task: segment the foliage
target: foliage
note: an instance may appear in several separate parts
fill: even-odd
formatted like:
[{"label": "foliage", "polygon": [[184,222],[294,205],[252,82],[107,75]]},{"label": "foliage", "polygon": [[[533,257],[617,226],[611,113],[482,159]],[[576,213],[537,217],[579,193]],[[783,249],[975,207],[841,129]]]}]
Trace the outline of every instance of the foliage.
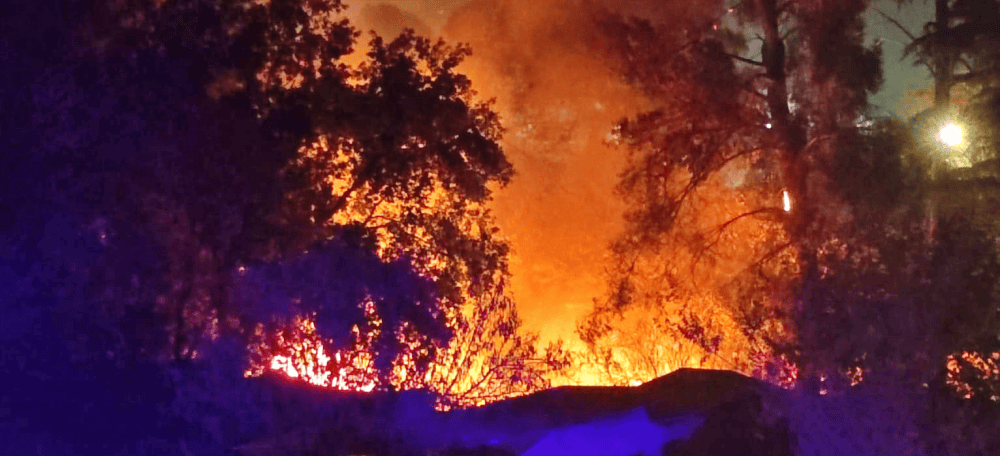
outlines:
[{"label": "foliage", "polygon": [[[21,161],[24,188],[33,188],[32,175],[52,184],[36,194],[61,199],[70,211],[89,212],[104,233],[101,241],[118,252],[130,241],[157,258],[138,276],[130,276],[128,254],[109,262],[122,269],[103,272],[118,288],[138,287],[146,295],[138,310],[154,317],[168,337],[152,346],[135,347],[157,357],[190,360],[198,345],[222,332],[252,329],[262,316],[246,313],[230,300],[233,274],[240,265],[273,261],[302,251],[318,240],[343,236],[382,236],[381,258],[386,261],[411,261],[440,284],[440,304],[453,310],[462,301],[458,288],[505,269],[506,246],[496,238],[488,213],[474,206],[487,200],[489,182],[505,183],[511,171],[496,143],[499,128],[488,106],[474,104],[467,79],[451,71],[467,52],[408,35],[372,51],[369,61],[354,71],[336,60],[350,51],[355,35],[347,23],[327,17],[340,11],[340,2],[270,2],[263,4],[191,1],[167,3],[97,4],[83,30],[85,42],[74,43],[76,55],[42,71],[32,85],[30,130],[47,132],[37,137],[42,159]],[[351,182],[359,191],[340,195],[306,192],[336,178],[316,160],[308,160],[305,146],[319,142],[340,145],[328,155],[365,163]],[[356,216],[363,204],[375,219],[368,227],[349,219],[317,220],[312,210],[339,204]],[[9,210],[17,217],[27,204]],[[399,130],[396,140],[388,137],[389,130]],[[398,154],[418,144],[409,155]]]},{"label": "foliage", "polygon": [[598,309],[620,311],[653,298],[658,306],[695,300],[708,305],[694,310],[703,314],[716,307],[728,315],[733,327],[726,335],[756,349],[736,355],[746,362],[766,345],[799,363],[812,362],[793,346],[816,335],[802,331],[817,303],[813,283],[823,272],[822,253],[829,243],[847,242],[855,216],[850,198],[861,198],[859,177],[874,179],[880,171],[893,178],[878,182],[883,201],[891,202],[899,188],[908,184],[899,156],[882,148],[892,136],[862,133],[854,123],[864,119],[866,95],[879,88],[879,48],[865,49],[860,36],[863,2],[829,3],[794,2],[781,6],[766,0],[741,3],[729,13],[764,30],[761,60],[737,54],[744,48],[716,27],[690,27],[685,35],[640,21],[610,18],[605,28],[619,36],[622,72],[630,82],[644,88],[661,107],[620,124],[617,141],[631,155],[619,187],[629,207],[627,231],[615,245],[616,267],[612,270],[608,296]]},{"label": "foliage", "polygon": [[[609,292],[587,323],[601,334],[612,334],[615,317],[648,305],[662,312],[693,296],[709,296],[710,308],[722,308],[750,340],[766,343],[770,357],[780,353],[795,364],[787,373],[798,376],[797,385],[805,392],[845,396],[844,402],[871,400],[853,396],[899,396],[898,402],[876,412],[886,423],[864,423],[876,446],[872,454],[924,447],[959,455],[992,447],[989,439],[962,441],[960,427],[977,436],[994,409],[995,367],[997,261],[995,224],[981,217],[994,205],[995,164],[989,160],[966,170],[945,170],[937,162],[941,147],[921,140],[934,117],[907,124],[865,116],[865,96],[879,86],[878,49],[863,49],[858,32],[861,3],[789,2],[782,7],[765,0],[741,3],[737,12],[764,31],[760,62],[738,54],[706,28],[692,38],[670,41],[671,31],[619,22],[627,78],[665,100],[660,109],[622,123],[619,141],[631,156],[620,187],[630,208],[627,232],[615,246],[616,266],[610,273]],[[959,117],[971,133],[970,154],[981,160],[992,157],[993,105],[988,90]],[[765,182],[736,188],[722,184],[735,167],[744,177],[757,168],[769,171]],[[982,44],[994,33],[983,30],[977,43],[948,51],[956,58],[990,54]],[[714,280],[709,272],[698,273],[694,259],[715,248],[718,259],[712,271],[727,280]],[[938,66],[948,61],[925,39],[910,47]],[[952,26],[971,30],[977,21],[955,16]],[[770,237],[735,231],[751,222]],[[712,329],[703,324],[690,341],[702,340]],[[962,417],[963,425],[943,426],[945,416]],[[942,2],[959,11],[978,2]],[[790,206],[776,211],[781,194],[787,195]],[[697,58],[712,60],[712,65],[688,64]],[[736,234],[729,244],[719,234],[728,231]],[[952,401],[956,394],[969,398],[961,406]],[[948,88],[964,78],[945,79]],[[745,207],[724,204],[733,200],[747,203]],[[615,345],[603,341],[606,353]]]},{"label": "foliage", "polygon": [[583,359],[578,360],[576,369],[588,364],[594,364],[601,373],[601,382],[620,386],[631,385],[651,380],[682,367],[747,370],[746,365],[741,369],[735,360],[725,354],[740,351],[727,346],[733,343],[723,329],[728,325],[716,323],[715,318],[726,318],[726,315],[713,315],[697,314],[687,309],[670,309],[658,307],[645,312],[633,310],[619,314],[603,309],[598,309],[584,322],[579,331],[587,350]]},{"label": "foliage", "polygon": [[[942,385],[945,361],[949,356],[969,380],[978,372],[990,372],[989,351],[971,349],[995,331],[995,247],[988,223],[978,223],[969,195],[982,202],[992,197],[989,181],[959,180],[939,185],[928,180],[933,159],[914,138],[914,126],[865,117],[865,96],[879,85],[879,50],[862,48],[859,36],[861,2],[834,4],[793,2],[778,10],[774,1],[742,2],[737,14],[764,29],[762,59],[755,62],[708,28],[683,35],[639,21],[611,19],[605,27],[619,36],[624,76],[663,104],[658,109],[625,121],[616,132],[630,159],[619,186],[629,208],[627,231],[613,247],[616,262],[609,274],[609,291],[580,330],[609,369],[616,365],[609,353],[629,347],[647,356],[657,352],[636,350],[643,342],[600,339],[612,334],[637,334],[627,324],[629,311],[646,318],[675,312],[687,302],[708,302],[692,309],[699,317],[722,312],[732,323],[719,330],[724,345],[745,336],[751,350],[738,354],[745,363],[761,354],[786,356],[796,367],[788,371],[806,391],[842,391],[859,382],[882,378],[920,397],[921,384]],[[712,349],[712,325],[701,323],[695,331],[678,331],[692,344]],[[901,412],[912,423],[919,422],[924,410],[912,403],[914,415]],[[989,382],[972,381],[989,397]],[[772,358],[770,370],[781,369],[780,358]],[[767,372],[765,366],[746,366],[747,371]],[[708,258],[712,268],[697,269]],[[764,179],[749,178],[759,169]]]},{"label": "foliage", "polygon": [[[782,227],[779,164],[765,126],[769,119],[754,86],[755,78],[728,55],[731,38],[699,23],[681,35],[676,27],[655,26],[639,20],[608,17],[601,25],[618,43],[614,56],[627,80],[640,87],[661,107],[621,123],[616,132],[617,143],[627,151],[629,160],[618,187],[628,206],[626,231],[612,246],[615,261],[609,273],[609,291],[582,327],[585,340],[592,344],[607,335],[617,316],[632,308],[641,322],[646,313],[665,320],[666,327],[696,352],[693,359],[703,359],[719,348],[707,342],[718,336],[725,347],[724,367],[753,371],[747,362],[760,346],[739,332],[736,302],[727,302],[732,284],[760,266],[778,274],[789,267],[789,240]],[[701,341],[683,339],[683,316],[692,315],[717,315],[715,328],[703,328]],[[625,341],[603,340],[603,352]],[[626,350],[644,350],[641,343]],[[693,337],[700,331],[689,330]]]},{"label": "foliage", "polygon": [[[438,307],[433,283],[415,273],[405,261],[386,264],[362,246],[353,246],[339,241],[313,247],[306,253],[276,264],[242,268],[239,273],[240,295],[236,301],[245,312],[261,324],[257,329],[266,333],[294,330],[296,318],[308,318],[318,337],[331,343],[330,350],[351,347],[357,336],[355,328],[369,326],[372,315],[378,315],[380,328],[364,346],[372,357],[372,367],[384,378],[389,374],[396,354],[410,347],[395,335],[406,328],[418,328],[418,338],[412,341],[432,355],[435,346],[447,344],[452,335],[444,314]],[[278,344],[273,352],[260,354],[266,356],[279,355],[281,350],[294,349],[292,344]],[[270,360],[258,358],[257,363],[268,364]],[[426,368],[426,359],[416,367]]]},{"label": "foliage", "polygon": [[927,67],[935,81],[935,104],[938,108],[947,106],[952,88],[958,84],[969,84],[982,87],[985,91],[994,84],[997,56],[994,46],[987,44],[1000,38],[992,25],[1000,18],[1000,5],[991,0],[935,0],[935,20],[926,24],[922,35],[915,36],[904,30],[911,39],[904,50],[904,57],[911,55],[915,57],[914,64]]},{"label": "foliage", "polygon": [[[320,241],[336,237],[378,252],[380,258],[358,261],[409,264],[437,284],[438,298],[433,304],[416,288],[406,288],[418,294],[376,301],[385,320],[394,327],[403,319],[438,343],[448,338],[442,326],[461,301],[458,285],[484,279],[505,269],[506,247],[494,237],[487,213],[471,208],[489,197],[488,182],[506,183],[511,170],[496,142],[500,130],[489,106],[474,104],[467,79],[452,70],[468,52],[407,34],[384,46],[377,36],[364,63],[352,70],[338,60],[350,51],[356,35],[347,23],[334,17],[342,8],[340,2],[272,2],[250,5],[233,2],[190,1],[162,4],[145,3],[109,11],[124,25],[111,41],[130,45],[122,53],[160,53],[170,61],[188,63],[184,83],[208,93],[190,96],[209,108],[220,106],[255,135],[235,135],[254,139],[245,143],[193,144],[212,151],[199,159],[181,152],[176,158],[195,167],[168,167],[159,171],[167,183],[177,182],[180,191],[168,192],[156,187],[147,190],[139,212],[162,227],[159,238],[169,240],[190,232],[184,245],[164,244],[164,250],[177,255],[170,276],[190,276],[174,299],[174,341],[178,346],[195,340],[183,333],[199,316],[189,315],[192,297],[200,297],[206,302],[199,319],[215,319],[226,332],[236,321],[244,333],[271,320],[253,308],[244,309],[230,299],[236,269],[264,262],[283,269],[293,268],[294,258]],[[304,315],[319,311],[319,329],[326,335],[348,340],[352,323],[364,316],[358,309],[363,292],[297,303]],[[441,306],[429,319],[404,317],[410,311],[431,312],[433,305]],[[356,269],[351,281],[366,272],[376,273],[376,266]],[[386,331],[378,345],[387,347],[393,331]],[[207,179],[206,186],[191,186],[190,178]],[[174,358],[194,352],[177,347]],[[363,258],[358,254],[343,255],[342,270],[349,258]],[[352,309],[359,317],[340,321]],[[242,190],[235,182],[253,183]],[[208,159],[224,159],[215,166]]]},{"label": "foliage", "polygon": [[387,259],[410,257],[421,272],[439,283],[443,298],[455,306],[463,300],[460,290],[485,288],[506,270],[507,247],[497,234],[484,203],[489,200],[489,184],[505,185],[513,173],[497,142],[500,132],[498,120],[488,104],[475,103],[468,78],[453,71],[469,52],[467,48],[453,48],[405,33],[387,45],[376,37],[372,42],[367,61],[348,75],[349,87],[304,87],[293,90],[323,93],[322,104],[316,108],[313,130],[298,158],[284,171],[290,186],[287,217],[308,226],[333,227],[354,224],[378,241],[379,255]]},{"label": "foliage", "polygon": [[[267,407],[247,400],[243,342],[289,335],[287,327],[308,317],[322,342],[350,346],[374,312],[383,330],[364,342],[388,386],[397,357],[407,352],[413,377],[421,376],[462,327],[462,305],[482,298],[476,348],[486,347],[495,336],[511,343],[497,349],[497,371],[469,369],[462,375],[496,389],[498,369],[510,388],[539,388],[542,374],[522,356],[533,356],[533,339],[520,336],[512,303],[485,297],[506,274],[507,248],[484,205],[513,176],[498,142],[502,130],[489,104],[477,102],[467,79],[454,69],[470,51],[406,34],[387,44],[376,37],[359,67],[343,64],[358,35],[339,15],[344,5],[338,0],[253,2],[208,0],[95,2],[18,2],[3,19],[3,75],[25,90],[2,89],[3,172],[0,212],[1,275],[5,278],[2,312],[12,382],[3,390],[3,403],[24,416],[44,394],[23,394],[35,377],[49,379],[35,385],[52,394],[142,371],[149,384],[113,391],[80,389],[80,399],[63,403],[66,417],[82,416],[88,408],[110,415],[121,400],[153,404],[134,424],[160,419],[180,435],[188,424],[219,445],[268,423],[233,416]],[[259,356],[281,354],[302,340]],[[211,367],[211,363],[227,357],[234,365]],[[44,433],[45,421],[28,419]]]},{"label": "foliage", "polygon": [[[349,390],[365,390],[389,388],[399,391],[423,389],[437,394],[439,408],[476,406],[549,388],[551,375],[564,371],[570,363],[568,354],[556,343],[542,352],[537,352],[537,335],[519,333],[520,323],[514,304],[501,287],[497,287],[464,309],[448,327],[455,332],[447,344],[421,344],[420,339],[429,335],[413,331],[414,325],[397,326],[392,332],[375,304],[365,306],[365,319],[350,328],[354,339],[345,345],[320,336],[312,320],[295,319],[276,330],[258,329],[258,339],[254,347],[251,372],[255,377],[273,369],[320,385]],[[386,333],[392,335],[398,345],[389,350],[378,347],[375,342]],[[385,353],[388,357],[390,372],[376,368],[378,356]]]},{"label": "foliage", "polygon": [[[911,39],[904,52],[915,57],[915,65],[926,67],[934,79],[934,106],[914,118],[915,137],[926,136],[919,130],[938,128],[934,123],[948,120],[962,124],[966,142],[953,150],[942,151],[940,147],[924,141],[910,146],[924,154],[950,153],[948,164],[958,163],[958,169],[944,169],[938,157],[932,158],[933,180],[925,183],[927,205],[928,237],[937,242],[932,269],[944,258],[958,271],[947,278],[962,285],[960,295],[973,294],[963,302],[959,298],[951,312],[939,316],[946,324],[944,343],[947,376],[937,379],[940,388],[948,389],[989,410],[994,381],[989,361],[995,348],[996,319],[994,305],[992,265],[995,261],[996,221],[982,215],[991,212],[995,204],[997,125],[995,83],[997,56],[990,43],[997,39],[996,31],[990,26],[1000,13],[1000,4],[994,1],[966,1],[936,0],[934,21],[925,24],[922,35],[915,36],[904,30]],[[962,246],[978,245],[963,252]]]},{"label": "foliage", "polygon": [[[934,79],[934,103],[931,108],[917,115],[917,120],[928,123],[933,128],[937,128],[932,123],[947,117],[959,121],[965,128],[967,138],[963,150],[968,159],[964,166],[974,165],[996,159],[997,140],[996,131],[996,76],[1000,57],[994,45],[1000,37],[993,26],[1000,17],[1000,4],[992,0],[935,0],[935,19],[924,26],[922,33],[915,35],[904,29],[910,41],[904,50],[904,57],[914,56],[914,65],[925,67]],[[995,162],[986,166],[995,172]],[[901,4],[910,2],[898,0]]]},{"label": "foliage", "polygon": [[[513,301],[500,285],[478,297],[467,313],[463,312],[456,325],[456,336],[451,343],[434,361],[423,381],[413,382],[413,386],[425,387],[439,394],[445,408],[477,406],[546,389],[551,386],[551,378],[569,368],[572,360],[560,343],[553,343],[540,352],[537,347],[539,335],[531,333],[523,334],[518,331],[521,323]],[[409,371],[405,377],[417,381],[417,372]]]}]

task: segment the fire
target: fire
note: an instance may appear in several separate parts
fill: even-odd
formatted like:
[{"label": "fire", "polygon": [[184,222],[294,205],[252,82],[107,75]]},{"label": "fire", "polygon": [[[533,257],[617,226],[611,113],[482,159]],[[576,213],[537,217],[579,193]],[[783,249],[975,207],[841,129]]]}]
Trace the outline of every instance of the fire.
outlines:
[{"label": "fire", "polygon": [[258,376],[270,371],[325,387],[355,391],[427,389],[437,394],[439,409],[480,405],[534,392],[550,386],[544,374],[568,362],[557,347],[538,352],[536,337],[517,333],[517,319],[512,300],[504,292],[503,286],[498,286],[467,303],[457,315],[456,333],[447,346],[437,346],[429,351],[423,336],[409,323],[404,322],[392,330],[402,349],[394,355],[388,371],[374,368],[374,344],[382,331],[388,331],[370,301],[365,304],[367,323],[353,329],[354,344],[336,351],[317,334],[312,319],[300,317],[283,330],[257,328],[258,342],[251,347],[253,368],[246,372],[246,376]]},{"label": "fire", "polygon": [[[613,194],[622,157],[607,146],[605,139],[615,122],[647,107],[645,97],[605,71],[607,64],[598,54],[554,35],[528,41],[517,35],[496,41],[495,34],[508,33],[490,12],[472,3],[458,12],[444,32],[453,42],[469,42],[477,52],[460,67],[484,98],[494,98],[508,133],[502,142],[520,175],[489,206],[516,248],[511,261],[513,285],[527,328],[541,332],[542,342],[562,337],[570,348],[585,349],[573,333],[576,320],[590,308],[591,299],[603,289],[604,248],[621,229],[622,204]],[[678,238],[676,255],[691,273],[684,278],[695,288],[721,288],[738,272],[764,253],[767,245],[785,237],[751,216],[700,238]],[[350,390],[352,369],[368,369],[363,362],[346,370],[331,369],[353,359],[371,359],[362,349],[332,351],[317,340],[287,340],[275,348],[263,367],[316,384]],[[697,365],[726,368],[746,361],[747,348],[734,322],[726,321],[720,332],[733,335],[708,362],[682,348],[686,342],[679,334],[653,341],[660,360],[644,368],[637,351],[619,352],[617,361],[630,372],[626,383],[642,382],[684,366]],[[546,35],[551,32],[553,22],[571,28],[590,22],[590,15],[559,7],[560,1],[541,9],[511,9],[512,22]],[[361,222],[376,227],[409,209],[397,201],[384,201],[375,206],[359,196],[327,222],[333,226]],[[693,197],[713,200],[715,210],[682,214],[701,227],[717,228],[735,215],[757,208],[730,193],[706,194]],[[334,146],[321,141],[302,149],[305,161],[333,157],[326,169],[338,169],[343,174],[329,177],[332,193],[339,196],[348,187],[351,168],[350,151],[330,152]],[[571,378],[552,379],[555,384],[608,384],[600,370],[581,366]],[[394,231],[375,227],[380,256],[392,257],[396,243]],[[420,273],[431,275],[444,268],[446,259],[421,251]],[[445,207],[448,194],[436,183],[421,199],[428,208]],[[355,69],[363,61],[367,47],[363,41],[342,62]],[[706,292],[693,298],[706,308],[719,307],[719,297]],[[312,323],[305,319],[298,323],[298,332],[313,335]],[[735,255],[716,255],[717,250],[736,249]],[[708,247],[700,251],[692,250],[690,240]],[[786,212],[792,202],[783,194]],[[426,233],[414,231],[413,238],[426,237]],[[373,379],[363,387],[377,388]],[[507,44],[522,39],[521,47]]]},{"label": "fire", "polygon": [[[962,378],[972,376],[980,380],[993,385],[993,390],[990,394],[989,401],[1000,402],[1000,392],[997,388],[1000,383],[1000,351],[987,354],[971,351],[965,351],[960,354],[949,356],[946,364],[947,372],[946,382],[962,397],[966,399],[972,399],[976,392],[972,386]],[[961,360],[970,365],[974,372],[966,372],[959,360]]]},{"label": "fire", "polygon": [[[372,356],[363,350],[336,350],[331,357],[322,339],[316,332],[314,322],[307,318],[297,318],[291,327],[273,336],[273,342],[262,342],[251,348],[258,354],[258,362],[254,363],[245,373],[245,377],[258,377],[268,370],[278,372],[290,378],[300,379],[315,385],[346,391],[359,391],[370,392],[379,387],[371,363]],[[262,327],[258,327],[257,336],[263,336],[264,331]],[[360,333],[355,326],[355,334]]]},{"label": "fire", "polygon": [[[762,188],[733,186],[732,174],[724,170],[710,177],[699,190],[687,195],[688,201],[676,214],[674,227],[659,234],[655,241],[643,241],[644,232],[620,241],[626,250],[619,261],[623,266],[615,277],[628,293],[620,296],[611,292],[585,327],[598,350],[595,354],[611,367],[612,382],[621,385],[633,380],[645,381],[682,367],[697,367],[733,370],[779,382],[794,381],[794,368],[789,366],[768,366],[771,350],[759,335],[764,334],[777,340],[792,336],[780,322],[769,322],[755,329],[759,334],[753,336],[743,331],[732,305],[751,306],[742,310],[766,314],[766,307],[782,305],[784,295],[780,287],[749,282],[747,271],[754,267],[761,267],[769,278],[792,278],[797,272],[797,258],[793,249],[786,248],[790,239],[775,214],[775,199],[789,196]],[[678,172],[662,178],[668,193],[679,192],[688,185],[691,176]],[[735,295],[735,290],[762,290],[753,295]],[[748,159],[733,164],[734,169],[749,168]]]}]

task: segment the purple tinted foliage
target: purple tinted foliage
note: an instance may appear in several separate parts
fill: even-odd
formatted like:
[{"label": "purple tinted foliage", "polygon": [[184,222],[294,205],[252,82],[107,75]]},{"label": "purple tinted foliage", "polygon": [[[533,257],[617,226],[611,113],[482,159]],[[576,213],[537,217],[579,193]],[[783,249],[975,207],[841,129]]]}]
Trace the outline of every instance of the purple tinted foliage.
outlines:
[{"label": "purple tinted foliage", "polygon": [[334,340],[337,345],[346,346],[353,340],[351,331],[354,324],[363,329],[368,321],[363,305],[370,300],[382,322],[381,338],[375,342],[383,355],[377,361],[390,362],[395,342],[393,329],[405,323],[411,324],[435,342],[442,343],[450,338],[452,333],[436,311],[437,299],[435,283],[416,273],[405,258],[387,264],[366,247],[339,240],[332,240],[313,247],[298,256],[279,262],[246,268],[237,285],[239,305],[246,317],[266,325],[273,323],[288,324],[294,316],[313,317],[318,335]]}]

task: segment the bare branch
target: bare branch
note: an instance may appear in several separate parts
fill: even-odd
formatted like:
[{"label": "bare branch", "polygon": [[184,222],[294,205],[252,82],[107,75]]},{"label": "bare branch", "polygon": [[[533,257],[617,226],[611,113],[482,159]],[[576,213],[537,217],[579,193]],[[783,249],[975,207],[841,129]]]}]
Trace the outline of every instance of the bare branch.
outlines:
[{"label": "bare branch", "polygon": [[741,270],[734,278],[727,282],[727,286],[731,285],[740,276],[744,273],[762,265],[795,244],[792,242],[787,242],[776,247],[756,261]]},{"label": "bare branch", "polygon": [[780,212],[783,210],[779,208],[769,207],[767,208],[763,208],[741,214],[733,218],[716,228],[720,236],[727,228],[736,222],[744,218],[756,215],[761,213],[772,212]]},{"label": "bare branch", "polygon": [[680,208],[691,194],[701,182],[704,178],[704,176],[692,176],[691,180],[685,187],[681,194],[673,201],[670,216],[672,220],[680,212]]},{"label": "bare branch", "polygon": [[713,171],[717,171],[719,170],[731,161],[743,156],[751,154],[756,152],[760,152],[764,150],[763,148],[750,148],[736,154],[726,157],[724,157],[722,162],[717,166],[713,168]]},{"label": "bare branch", "polygon": [[695,269],[703,256],[705,252],[706,252],[719,243],[725,230],[738,221],[748,217],[751,217],[762,213],[773,212],[781,212],[780,208],[767,207],[743,213],[729,220],[717,227],[715,231],[717,232],[714,240],[706,246],[699,250],[693,262],[692,261],[691,271],[693,278],[695,275]]},{"label": "bare branch", "polygon": [[761,62],[736,55],[727,53],[725,53],[726,56],[738,61],[755,66],[764,67],[763,61]]},{"label": "bare branch", "polygon": [[757,261],[745,268],[744,271],[761,266],[762,265],[769,260],[775,257],[788,248],[794,245],[792,242],[788,242],[777,247],[767,254],[762,257]]},{"label": "bare branch", "polygon": [[811,139],[799,152],[799,154],[803,154],[821,140],[827,140],[835,138],[836,134],[829,134],[817,136]]},{"label": "bare branch", "polygon": [[511,368],[506,362],[501,362],[489,368],[486,372],[481,375],[479,380],[471,385],[464,394],[469,395],[474,391],[485,383],[490,380],[494,377],[499,375],[499,370],[506,368]]},{"label": "bare branch", "polygon": [[877,8],[876,10],[881,16],[901,30],[911,41],[911,42],[916,40],[916,37],[912,34],[902,25],[899,22]]},{"label": "bare branch", "polygon": [[670,217],[673,218],[679,213],[681,207],[687,199],[708,176],[722,169],[727,164],[737,158],[756,152],[764,150],[760,148],[752,148],[724,158],[719,162],[715,164],[698,175],[694,175],[679,196],[673,202]]},{"label": "bare branch", "polygon": [[969,83],[974,82],[978,79],[986,77],[990,74],[984,71],[978,71],[976,72],[971,72],[957,75],[953,75],[951,81],[951,85],[955,85],[961,83]]}]

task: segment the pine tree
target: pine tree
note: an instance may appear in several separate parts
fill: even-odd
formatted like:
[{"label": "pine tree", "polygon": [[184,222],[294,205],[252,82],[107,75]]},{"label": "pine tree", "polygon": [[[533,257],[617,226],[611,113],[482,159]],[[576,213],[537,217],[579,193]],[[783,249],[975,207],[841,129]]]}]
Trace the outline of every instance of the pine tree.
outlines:
[{"label": "pine tree", "polygon": [[[619,262],[604,312],[616,312],[658,288],[668,300],[701,295],[714,302],[724,302],[743,336],[778,347],[793,356],[802,356],[801,341],[793,337],[797,312],[812,302],[813,287],[825,267],[822,252],[849,234],[855,215],[837,178],[844,151],[864,140],[855,123],[866,114],[866,98],[881,82],[879,49],[864,48],[860,15],[866,6],[864,2],[780,2],[763,0],[741,2],[727,12],[729,19],[762,32],[760,59],[740,54],[747,41],[737,33],[720,31],[719,22],[669,28],[633,20],[611,19],[605,27],[619,39],[623,73],[663,107],[623,122],[616,133],[631,155],[629,165],[622,176],[621,191],[632,209],[628,214],[629,230],[614,247]],[[658,282],[637,287],[637,277]]]}]

